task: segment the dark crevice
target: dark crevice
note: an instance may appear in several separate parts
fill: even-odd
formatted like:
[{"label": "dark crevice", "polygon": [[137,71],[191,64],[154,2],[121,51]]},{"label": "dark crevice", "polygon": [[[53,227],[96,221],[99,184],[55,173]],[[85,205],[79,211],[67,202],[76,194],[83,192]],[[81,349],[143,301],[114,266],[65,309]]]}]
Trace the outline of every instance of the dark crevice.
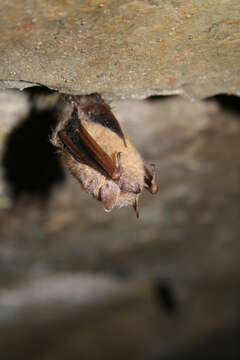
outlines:
[{"label": "dark crevice", "polygon": [[55,91],[51,90],[48,88],[44,86],[33,86],[35,87],[30,87],[24,90],[24,91],[28,96],[30,101],[32,101],[32,105],[34,104],[33,99],[37,97],[41,95],[42,95],[46,96],[51,94],[56,93]]},{"label": "dark crevice", "polygon": [[[2,158],[5,178],[6,181],[9,186],[11,196],[16,200],[22,195],[36,197],[44,201],[48,199],[55,184],[61,182],[64,178],[64,172],[55,148],[49,141],[49,135],[56,122],[56,112],[54,108],[39,110],[32,105],[29,115],[16,126],[8,136]],[[27,92],[31,94],[30,98],[40,92],[45,94],[48,90],[40,88],[32,88]]]},{"label": "dark crevice", "polygon": [[216,101],[220,106],[223,110],[230,112],[234,114],[240,115],[240,97],[232,95],[231,95],[222,94],[218,95],[208,98],[207,101]]},{"label": "dark crevice", "polygon": [[146,99],[151,102],[155,102],[169,100],[169,98],[172,98],[178,96],[176,95],[154,95],[150,96]]},{"label": "dark crevice", "polygon": [[153,287],[155,298],[157,302],[161,307],[165,309],[165,311],[169,314],[175,313],[178,309],[178,305],[177,300],[175,294],[171,285],[168,281],[162,280],[156,280]]}]

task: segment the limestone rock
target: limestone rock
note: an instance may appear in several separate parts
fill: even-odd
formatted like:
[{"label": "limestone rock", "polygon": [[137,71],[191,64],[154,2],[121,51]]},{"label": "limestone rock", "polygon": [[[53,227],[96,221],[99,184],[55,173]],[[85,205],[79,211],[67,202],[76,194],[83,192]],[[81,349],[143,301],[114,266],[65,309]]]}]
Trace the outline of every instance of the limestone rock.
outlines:
[{"label": "limestone rock", "polygon": [[35,84],[40,84],[59,91],[68,93],[81,94],[99,92],[110,98],[142,98],[156,94],[180,94],[194,98],[202,98],[219,93],[240,94],[240,0],[221,1],[215,0],[184,0],[180,1],[166,0],[149,0],[135,1],[125,0],[103,1],[95,0],[83,1],[73,0],[54,2],[47,1],[35,2],[31,0],[5,2],[1,0],[0,26],[1,30],[0,47],[0,88],[16,87],[20,89]]}]

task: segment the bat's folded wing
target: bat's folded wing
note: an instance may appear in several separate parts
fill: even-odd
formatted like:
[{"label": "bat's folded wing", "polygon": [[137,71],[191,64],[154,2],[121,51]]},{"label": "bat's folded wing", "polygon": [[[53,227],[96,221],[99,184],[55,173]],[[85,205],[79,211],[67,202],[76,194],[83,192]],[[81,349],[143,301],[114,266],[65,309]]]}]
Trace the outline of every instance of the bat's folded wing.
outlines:
[{"label": "bat's folded wing", "polygon": [[114,180],[118,179],[120,175],[120,170],[113,160],[102,148],[82,125],[80,122],[74,138],[76,139],[76,134],[78,137],[78,141],[74,142],[72,138],[68,135],[66,131],[64,130],[59,131],[58,136],[61,142],[64,146],[71,154],[76,160],[85,164],[93,168],[98,171],[104,175],[113,179]]}]

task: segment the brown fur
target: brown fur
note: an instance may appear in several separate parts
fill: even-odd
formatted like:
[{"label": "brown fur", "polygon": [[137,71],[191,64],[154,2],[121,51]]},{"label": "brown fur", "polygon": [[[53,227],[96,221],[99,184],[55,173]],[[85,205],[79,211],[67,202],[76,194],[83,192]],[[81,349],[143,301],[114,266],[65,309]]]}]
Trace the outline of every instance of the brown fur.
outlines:
[{"label": "brown fur", "polygon": [[[110,211],[115,207],[121,207],[131,205],[137,207],[138,198],[145,184],[144,180],[146,173],[143,161],[139,154],[128,138],[124,137],[124,139],[115,132],[98,122],[89,121],[89,116],[80,110],[79,115],[82,125],[106,153],[113,159],[117,166],[117,153],[120,153],[121,174],[119,179],[114,180],[105,176],[95,169],[85,164],[78,161],[64,148],[59,140],[58,132],[63,129],[65,125],[72,113],[74,104],[64,101],[59,104],[59,122],[51,137],[51,142],[59,149],[65,164],[70,171],[77,179],[88,193],[97,199],[102,201],[106,211]],[[88,97],[76,98],[84,104],[88,101]],[[90,99],[94,101],[93,95]],[[97,100],[102,99],[98,97]]]}]

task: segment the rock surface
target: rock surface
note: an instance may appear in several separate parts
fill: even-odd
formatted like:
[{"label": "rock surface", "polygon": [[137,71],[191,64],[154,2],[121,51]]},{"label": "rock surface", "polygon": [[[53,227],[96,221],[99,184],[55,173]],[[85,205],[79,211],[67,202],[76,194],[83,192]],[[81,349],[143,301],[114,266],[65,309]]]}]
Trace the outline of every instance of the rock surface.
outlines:
[{"label": "rock surface", "polygon": [[[0,194],[0,352],[3,360],[28,359],[48,360],[56,358],[62,360],[88,359],[92,360],[105,359],[181,360],[215,358],[239,360],[240,352],[239,344],[240,268],[239,256],[240,252],[239,232],[240,192],[240,131],[239,112],[223,110],[216,101],[192,102],[176,97],[155,100],[114,102],[112,106],[124,129],[147,161],[156,163],[158,171],[159,194],[155,196],[145,193],[140,202],[140,220],[136,219],[134,212],[131,208],[119,209],[107,215],[103,210],[102,205],[84,193],[72,177],[55,187],[48,202],[39,202],[39,197],[28,178],[34,177],[32,157],[40,167],[41,157],[45,165],[41,170],[41,179],[48,178],[53,164],[47,166],[45,153],[36,140],[36,128],[38,137],[47,120],[43,108],[43,116],[26,114],[26,99],[16,101],[21,94],[9,92],[8,97],[0,95],[0,108],[9,127],[6,131],[13,142],[15,151],[0,169],[0,174],[6,175],[15,166],[18,181],[31,184],[28,197],[23,186],[18,198],[10,198],[4,188]],[[14,103],[25,118],[16,123]],[[1,148],[4,159],[10,150],[6,143]],[[47,140],[51,122],[45,135]],[[7,122],[7,108],[10,113]]]},{"label": "rock surface", "polygon": [[152,0],[132,1],[128,0],[100,1],[96,0],[82,1],[77,0],[36,2],[31,0],[18,1],[14,0],[8,1],[1,0],[0,27],[1,32],[0,43],[0,87],[5,88],[23,88],[37,83],[62,92],[81,94],[98,92],[110,98],[142,98],[157,94],[180,94],[193,98],[202,98],[219,93],[227,93],[240,94],[240,0],[219,1],[215,0],[184,0],[180,1],[166,0]]}]

